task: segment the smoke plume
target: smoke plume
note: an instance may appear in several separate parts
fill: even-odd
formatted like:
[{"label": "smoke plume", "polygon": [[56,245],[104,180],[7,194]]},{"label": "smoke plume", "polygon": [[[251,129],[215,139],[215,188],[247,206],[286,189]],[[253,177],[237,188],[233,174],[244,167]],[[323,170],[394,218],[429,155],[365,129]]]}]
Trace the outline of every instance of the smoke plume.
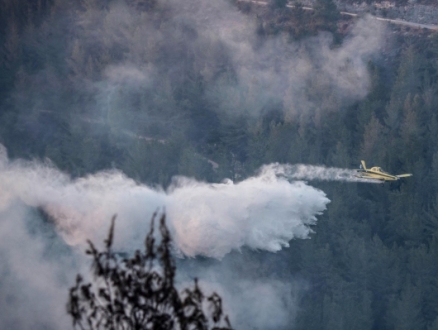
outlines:
[{"label": "smoke plume", "polygon": [[[384,26],[366,17],[359,20],[341,45],[333,45],[332,34],[324,33],[293,43],[283,34],[263,39],[256,35],[257,20],[254,16],[244,14],[228,1],[212,1],[196,0],[178,1],[159,1],[157,7],[152,13],[139,11],[120,1],[113,1],[106,10],[90,7],[85,11],[75,13],[67,22],[75,24],[55,30],[65,34],[52,36],[54,32],[50,25],[43,26],[37,35],[30,35],[28,48],[38,52],[54,52],[46,40],[56,38],[65,46],[45,68],[31,75],[22,74],[11,99],[18,111],[24,113],[19,122],[28,130],[35,131],[37,124],[28,122],[29,111],[35,116],[43,112],[66,113],[70,123],[91,119],[109,125],[113,132],[129,130],[137,134],[147,134],[162,137],[186,131],[197,117],[193,115],[194,109],[205,107],[223,117],[243,116],[247,118],[258,118],[274,107],[281,109],[287,120],[312,119],[319,124],[325,112],[336,111],[364,97],[370,89],[370,77],[367,68],[368,61],[377,55],[384,41]],[[62,96],[69,96],[72,92],[79,96],[66,105]],[[54,67],[64,68],[58,73]]]},{"label": "smoke plume", "polygon": [[[183,177],[176,178],[171,186],[166,190],[141,185],[116,171],[98,173],[74,180],[51,164],[35,161],[9,160],[4,147],[0,145],[0,225],[1,231],[0,254],[4,261],[0,265],[0,274],[5,274],[3,283],[0,287],[2,294],[1,303],[9,309],[0,313],[0,322],[5,325],[13,325],[18,329],[24,329],[36,324],[36,328],[63,328],[68,322],[63,306],[75,273],[86,268],[86,264],[69,245],[83,247],[86,238],[100,243],[106,234],[111,215],[117,213],[115,247],[120,250],[131,251],[139,248],[149,227],[150,216],[157,209],[165,207],[176,248],[184,255],[193,257],[199,255],[217,258],[222,258],[231,251],[245,247],[275,252],[286,246],[292,238],[308,238],[317,215],[324,211],[329,201],[323,192],[299,181],[293,182],[281,176],[280,166],[265,167],[255,176],[237,183],[229,181],[217,184],[210,184]],[[277,328],[289,322],[296,299],[292,284],[275,280],[265,279],[254,282],[241,278],[232,280],[230,271],[227,277],[217,275],[225,272],[224,268],[209,271],[204,266],[199,273],[205,272],[207,288],[218,291],[226,297],[233,297],[233,292],[240,291],[240,298],[231,302],[231,315],[242,330],[249,326],[247,315],[256,323],[255,328]],[[34,208],[43,209],[53,222],[43,223]],[[22,319],[14,312],[17,308],[22,311],[32,310],[34,314]],[[279,319],[272,320],[266,313],[267,303],[272,304],[269,310],[275,311]],[[43,295],[47,298],[43,304],[36,304],[36,297]],[[263,294],[263,299],[255,300],[259,293]],[[240,305],[243,309],[236,313]],[[279,302],[276,297],[283,297]]]},{"label": "smoke plume", "polygon": [[179,277],[179,282],[189,286],[193,279],[186,274],[198,274],[201,280],[202,287],[209,291],[214,291],[220,294],[223,299],[225,311],[232,321],[233,329],[293,329],[296,316],[299,311],[298,304],[300,299],[309,287],[305,281],[294,278],[280,279],[275,275],[276,271],[272,267],[268,273],[260,274],[257,270],[266,266],[266,260],[256,261],[250,259],[247,254],[231,253],[219,262],[207,263],[191,261],[180,262],[179,265],[185,270]]},{"label": "smoke plume", "polygon": [[164,207],[169,217],[169,224],[177,247],[184,255],[191,256],[201,255],[211,257],[220,258],[234,249],[239,249],[244,246],[275,252],[288,245],[288,241],[294,238],[307,238],[311,230],[310,226],[316,224],[316,216],[324,210],[329,201],[323,192],[299,181],[291,182],[277,174],[283,174],[280,166],[264,167],[260,174],[237,183],[230,180],[217,184],[211,184],[184,177],[177,177],[167,190],[139,184],[117,171],[102,172],[73,180],[52,166],[41,164],[37,162],[8,161],[3,150],[0,166],[0,211],[8,208],[10,204],[19,200],[27,205],[43,209],[53,220],[67,242],[72,245],[83,244],[88,239],[99,242],[106,231],[102,231],[112,214],[118,214],[116,246],[121,249],[128,249],[139,246],[148,227],[148,219],[155,210]]},{"label": "smoke plume", "polygon": [[[293,44],[283,35],[262,39],[255,34],[257,20],[240,12],[227,1],[169,0],[160,2],[153,12],[138,11],[121,1],[112,1],[105,10],[94,5],[97,1],[87,1],[83,11],[74,11],[69,8],[54,14],[43,24],[23,37],[23,42],[30,54],[39,54],[42,62],[37,69],[18,73],[13,92],[8,99],[17,115],[13,128],[32,140],[44,141],[49,146],[66,145],[76,151],[84,133],[101,129],[156,138],[184,135],[189,127],[202,127],[197,111],[207,109],[225,117],[242,116],[259,119],[272,104],[279,104],[287,120],[314,117],[317,122],[326,111],[335,111],[365,96],[371,83],[365,63],[376,54],[383,40],[383,28],[375,21],[361,18],[341,45],[333,47],[332,36],[326,32]],[[49,162],[9,160],[5,148],[0,146],[0,323],[4,329],[67,329],[71,322],[65,312],[68,290],[77,272],[87,273],[88,266],[81,256],[86,238],[98,243],[104,240],[112,214],[117,214],[115,248],[126,251],[140,248],[149,226],[150,217],[158,209],[165,208],[176,249],[186,257],[205,256],[225,260],[236,251],[247,248],[274,252],[288,246],[290,239],[307,239],[319,216],[330,201],[323,192],[300,180],[360,181],[348,170],[302,165],[266,165],[256,175],[239,182],[226,181],[212,184],[178,176],[167,189],[140,184],[118,171],[105,171],[74,179]],[[228,264],[209,270],[199,266],[196,276],[205,277],[212,289],[222,294],[232,321],[238,329],[280,329],[289,327],[297,310],[296,303],[299,284],[266,278],[234,277],[233,266]],[[58,141],[63,127],[60,123],[69,127],[76,140]],[[40,120],[44,114],[56,115],[56,122]],[[37,210],[43,210],[49,219],[43,219]],[[184,280],[188,278],[187,268],[182,267]]]},{"label": "smoke plume", "polygon": [[261,169],[261,173],[274,171],[276,175],[283,176],[286,178],[295,180],[318,181],[336,181],[353,182],[376,183],[380,183],[377,181],[364,179],[356,177],[358,171],[351,169],[347,169],[301,164],[292,165],[288,164],[282,165],[283,164],[273,163],[275,164],[264,165]]}]

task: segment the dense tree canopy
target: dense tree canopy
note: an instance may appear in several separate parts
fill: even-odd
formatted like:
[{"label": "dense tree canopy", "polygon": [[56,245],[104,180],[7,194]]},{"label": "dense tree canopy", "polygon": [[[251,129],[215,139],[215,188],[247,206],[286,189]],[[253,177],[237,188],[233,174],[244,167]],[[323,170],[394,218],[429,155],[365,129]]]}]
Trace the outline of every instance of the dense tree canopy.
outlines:
[{"label": "dense tree canopy", "polygon": [[[258,271],[263,274],[275,269],[282,279],[302,277],[310,283],[308,291],[301,299],[296,329],[438,329],[438,91],[438,35],[403,31],[396,33],[390,49],[367,64],[371,80],[369,93],[360,100],[300,121],[284,117],[284,104],[274,101],[268,104],[257,118],[231,116],[217,111],[219,106],[209,95],[211,86],[235,85],[236,70],[228,59],[229,53],[219,41],[208,48],[187,48],[178,41],[182,38],[196,39],[196,32],[183,23],[171,40],[152,40],[147,46],[138,42],[138,49],[124,49],[123,38],[134,35],[143,22],[139,19],[124,27],[126,35],[110,35],[112,39],[81,38],[80,32],[102,28],[107,25],[93,26],[92,17],[96,8],[104,10],[110,1],[87,0],[17,1],[0,0],[0,142],[7,147],[12,157],[47,157],[62,169],[77,176],[114,166],[139,181],[167,186],[174,175],[184,175],[216,183],[227,177],[236,180],[250,176],[259,166],[272,162],[317,164],[350,168],[356,167],[362,158],[391,172],[415,174],[408,180],[385,185],[370,185],[358,183],[313,183],[326,192],[332,202],[319,221],[311,240],[291,241],[291,247],[262,260],[265,264]],[[332,47],[342,43],[342,33],[336,29],[339,17],[332,1],[320,0],[317,13],[305,13],[301,7],[288,10],[280,0],[262,12],[238,3],[240,10],[250,17],[257,17],[256,31],[259,42],[281,35],[289,37],[289,43],[327,30],[338,35]],[[153,85],[146,83],[132,88],[117,80],[117,73],[103,71],[108,63],[120,63],[129,56],[143,63],[154,63],[157,70]],[[165,1],[127,1],[152,27],[171,30],[176,23],[169,20]],[[109,103],[103,116],[93,117],[90,108],[93,102]],[[112,92],[113,85],[99,84],[105,74],[114,75],[118,87]],[[70,25],[61,24],[69,19],[82,27],[71,34]],[[168,70],[168,64],[176,62],[185,64]],[[93,82],[91,89],[83,87],[84,82]],[[111,100],[99,99],[102,95],[111,95]],[[77,21],[72,12],[79,13],[81,19]],[[315,99],[321,95],[307,91]],[[129,92],[131,103],[124,102]],[[245,95],[255,96],[248,90]]]}]

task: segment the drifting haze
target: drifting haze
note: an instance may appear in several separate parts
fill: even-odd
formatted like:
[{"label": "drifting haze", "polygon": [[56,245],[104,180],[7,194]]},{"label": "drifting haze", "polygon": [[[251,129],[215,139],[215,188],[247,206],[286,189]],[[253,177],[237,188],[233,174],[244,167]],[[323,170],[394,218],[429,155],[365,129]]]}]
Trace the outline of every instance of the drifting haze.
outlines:
[{"label": "drifting haze", "polygon": [[[120,250],[131,251],[140,247],[149,226],[150,215],[159,208],[165,206],[176,249],[188,256],[202,255],[221,259],[233,249],[239,249],[245,246],[275,252],[288,245],[289,240],[296,238],[307,238],[311,230],[309,226],[316,224],[316,216],[324,210],[329,201],[323,192],[302,182],[289,182],[286,178],[278,176],[279,167],[265,168],[258,175],[237,183],[229,181],[219,184],[209,184],[182,177],[176,179],[167,191],[138,184],[117,171],[103,172],[73,180],[50,164],[43,164],[36,161],[9,161],[4,147],[0,145],[0,226],[3,239],[0,244],[0,254],[5,262],[0,263],[0,273],[5,274],[5,279],[0,287],[3,296],[10,299],[0,302],[7,307],[0,312],[0,320],[3,325],[13,324],[15,329],[27,329],[31,323],[34,328],[64,328],[69,321],[65,314],[64,305],[69,287],[76,272],[86,269],[86,263],[65,244],[78,245],[83,249],[86,238],[101,243],[108,227],[110,216],[117,212],[115,247]],[[218,266],[213,270],[203,266],[198,269],[198,273],[205,273],[208,288],[217,290],[230,299],[231,317],[240,328],[275,329],[288,325],[296,310],[296,291],[293,284],[270,279],[248,280],[244,278],[233,278],[228,266]],[[42,209],[49,215],[54,224],[42,221],[30,207]],[[278,318],[271,319],[269,311],[277,313]],[[36,302],[41,296],[45,297],[43,304]],[[238,299],[231,299],[238,290],[240,294]],[[263,300],[254,299],[263,293]],[[20,317],[22,312],[27,314],[25,318]],[[184,267],[179,267],[185,277]]]},{"label": "drifting haze", "polygon": [[18,200],[30,206],[43,209],[53,220],[67,242],[72,245],[84,244],[88,238],[97,241],[102,241],[106,224],[113,214],[118,214],[116,248],[133,250],[140,246],[148,226],[148,219],[156,209],[165,207],[176,246],[184,255],[191,256],[202,255],[210,257],[220,258],[234,249],[239,249],[244,246],[275,252],[288,245],[288,241],[294,238],[307,238],[311,230],[309,226],[316,223],[316,216],[324,210],[329,201],[323,192],[302,182],[289,182],[286,178],[278,177],[279,167],[264,168],[259,175],[237,183],[230,180],[219,184],[210,184],[183,177],[176,178],[171,186],[165,191],[139,184],[116,171],[104,172],[73,180],[52,166],[23,161],[9,162],[3,154],[0,164],[0,211],[7,209]]},{"label": "drifting haze", "polygon": [[[138,134],[162,137],[188,131],[198,124],[200,113],[211,111],[226,117],[243,116],[247,118],[259,118],[274,108],[283,112],[287,120],[307,120],[311,118],[318,123],[326,111],[337,111],[366,95],[371,85],[366,63],[380,50],[384,41],[384,27],[378,22],[365,17],[359,20],[341,45],[334,46],[330,33],[325,33],[293,43],[283,34],[267,38],[256,35],[256,19],[239,11],[227,1],[206,1],[198,0],[176,1],[159,1],[153,12],[140,11],[117,0],[104,10],[92,6],[85,11],[76,13],[73,20],[66,20],[71,26],[60,28],[59,43],[65,45],[58,52],[46,42],[47,27],[43,25],[41,34],[28,36],[33,41],[27,47],[38,52],[50,52],[53,56],[41,70],[30,76],[25,76],[17,83],[13,99],[19,111],[68,113],[70,126],[76,121],[94,121],[96,130],[99,123],[108,125],[115,133],[125,129]],[[23,117],[24,125],[29,129],[37,129]],[[77,97],[65,103],[73,89]]]},{"label": "drifting haze", "polygon": [[[279,279],[276,275],[276,269],[271,268],[266,264],[266,260],[253,261],[247,254],[234,254],[227,255],[222,261],[195,262],[197,260],[185,260],[179,263],[184,269],[184,273],[177,277],[180,283],[188,286],[193,279],[187,275],[198,274],[201,280],[203,288],[219,293],[223,299],[226,312],[232,321],[233,329],[289,329],[294,328],[294,323],[299,310],[298,303],[308,287],[306,282],[295,278]],[[270,270],[263,276],[259,275],[257,269],[266,267]],[[265,256],[269,258],[270,254]]]},{"label": "drifting haze", "polygon": [[[267,113],[273,105],[280,107],[287,120],[314,118],[317,122],[326,111],[335,111],[365,96],[369,88],[369,77],[366,67],[367,60],[376,54],[383,41],[383,28],[375,21],[360,19],[342,45],[333,47],[331,36],[326,33],[292,44],[283,35],[267,38],[256,36],[256,20],[241,13],[227,1],[160,1],[153,13],[137,11],[120,1],[114,1],[105,11],[92,6],[81,12],[69,12],[69,19],[54,15],[51,21],[25,36],[30,53],[40,54],[41,65],[28,73],[20,72],[10,101],[20,115],[17,120],[23,131],[31,137],[53,129],[48,123],[35,120],[42,113],[52,113],[80,136],[74,126],[86,122],[96,131],[105,125],[114,133],[125,132],[160,138],[187,132],[190,126],[203,127],[197,112],[213,111],[219,116],[257,118]],[[74,245],[82,248],[86,238],[101,243],[112,215],[117,213],[115,244],[121,250],[139,249],[148,229],[151,213],[165,206],[176,247],[184,255],[194,257],[200,255],[221,259],[231,252],[245,247],[274,252],[286,247],[292,238],[308,238],[317,215],[324,211],[329,201],[323,192],[297,180],[326,180],[357,181],[349,170],[273,164],[263,167],[258,175],[239,182],[225,181],[219,184],[211,184],[184,177],[176,178],[167,190],[140,184],[117,171],[102,172],[73,180],[50,163],[10,161],[4,148],[0,148],[0,254],[1,296],[0,323],[9,329],[64,329],[70,324],[64,310],[68,287],[72,285],[74,274],[87,266],[75,253]],[[214,268],[215,275],[203,271],[212,288],[221,291],[239,329],[278,329],[290,325],[296,309],[296,288],[294,284],[264,279],[233,279],[230,265]],[[41,230],[41,216],[28,207],[40,208],[49,215],[56,228]],[[68,250],[68,254],[60,255],[58,247]],[[47,144],[71,142],[46,140]],[[78,150],[74,140],[71,148]]]},{"label": "drifting haze", "polygon": [[[210,1],[191,0],[187,1],[169,1],[163,11],[167,16],[157,29],[151,17],[141,20],[142,16],[124,6],[114,6],[107,12],[98,12],[81,20],[82,29],[77,43],[98,43],[103,48],[111,49],[117,46],[129,50],[124,59],[104,69],[104,79],[100,84],[108,85],[111,91],[117,90],[119,95],[114,98],[112,92],[103,91],[106,100],[111,99],[111,103],[95,103],[96,109],[111,109],[116,117],[126,116],[126,105],[141,93],[153,89],[155,94],[166,97],[168,103],[166,113],[172,112],[172,117],[184,111],[171,90],[188,79],[194,84],[185,88],[196,90],[196,84],[200,82],[205,90],[204,101],[220,114],[255,117],[263,115],[274,105],[280,105],[289,120],[305,117],[320,117],[324,111],[337,111],[344,106],[364,97],[368,92],[370,84],[367,62],[382,47],[384,27],[379,23],[366,17],[358,21],[341,46],[333,47],[332,36],[326,33],[294,43],[289,42],[287,36],[281,35],[264,39],[255,34],[256,20],[239,12],[227,1]],[[154,110],[160,107],[159,101],[149,99],[142,102],[145,120],[159,120]],[[125,85],[120,84],[120,74],[132,83]],[[145,84],[139,77],[147,77],[154,85]],[[142,81],[141,87],[133,91],[132,85]],[[108,70],[118,71],[119,75],[107,75]],[[101,22],[96,31],[96,15]],[[81,74],[76,78],[81,79],[87,77]]]}]

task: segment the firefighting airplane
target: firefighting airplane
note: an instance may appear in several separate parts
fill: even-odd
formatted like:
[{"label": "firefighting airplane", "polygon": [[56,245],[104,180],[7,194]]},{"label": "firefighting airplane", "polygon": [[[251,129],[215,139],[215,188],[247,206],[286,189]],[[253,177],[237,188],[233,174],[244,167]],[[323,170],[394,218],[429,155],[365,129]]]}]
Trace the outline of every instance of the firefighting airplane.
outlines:
[{"label": "firefighting airplane", "polygon": [[379,180],[383,182],[388,181],[394,181],[404,177],[409,177],[413,175],[409,173],[406,174],[394,175],[388,173],[384,171],[379,167],[373,167],[369,169],[366,168],[366,164],[364,160],[361,160],[360,170],[356,170],[360,173],[355,177],[366,179]]}]

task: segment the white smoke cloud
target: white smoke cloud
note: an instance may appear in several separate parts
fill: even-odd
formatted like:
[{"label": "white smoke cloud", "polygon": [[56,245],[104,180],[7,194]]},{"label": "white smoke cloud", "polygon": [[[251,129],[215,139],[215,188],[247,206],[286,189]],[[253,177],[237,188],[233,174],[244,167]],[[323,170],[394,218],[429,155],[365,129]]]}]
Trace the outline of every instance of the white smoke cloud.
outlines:
[{"label": "white smoke cloud", "polygon": [[[239,279],[224,275],[224,266],[217,274],[217,276],[208,277],[211,269],[204,271],[200,270],[196,273],[201,275],[202,280],[200,284],[201,288],[207,292],[217,292],[222,298],[224,302],[224,313],[227,314],[232,321],[233,328],[245,330],[246,329],[260,330],[269,329],[289,329],[293,326],[298,310],[297,306],[299,297],[307,287],[302,282],[292,279],[288,281],[284,281],[269,279]],[[185,286],[193,285],[190,281],[183,282]]]},{"label": "white smoke cloud", "polygon": [[[257,43],[253,32],[249,27],[249,18],[241,19],[241,28],[231,30],[226,24],[207,27],[206,31],[216,29],[216,33],[210,33],[229,47],[232,60],[237,72],[237,79],[235,83],[217,81],[211,87],[209,96],[220,104],[220,110],[229,114],[259,116],[270,102],[277,102],[283,104],[286,118],[293,120],[300,118],[319,117],[323,112],[336,111],[366,96],[370,87],[370,78],[367,66],[368,61],[379,52],[385,39],[385,26],[367,16],[358,21],[341,45],[334,47],[332,34],[322,33],[298,42],[290,42],[284,34]],[[230,24],[233,28],[236,24]]]},{"label": "white smoke cloud", "polygon": [[261,168],[261,172],[274,172],[278,175],[283,176],[289,179],[297,180],[320,181],[336,181],[353,182],[376,183],[380,183],[380,181],[369,179],[365,179],[356,177],[358,171],[351,169],[346,169],[313,165],[299,164],[293,164],[295,165],[272,163],[274,164],[265,165]]},{"label": "white smoke cloud", "polygon": [[311,230],[309,226],[316,223],[316,215],[323,211],[328,200],[322,192],[301,182],[289,182],[276,176],[274,172],[267,172],[262,175],[245,180],[236,184],[230,182],[212,185],[200,183],[185,179],[180,182],[181,186],[170,192],[171,204],[168,208],[170,217],[179,219],[172,223],[175,229],[175,239],[179,246],[186,255],[193,256],[200,254],[216,257],[221,257],[232,249],[247,246],[254,249],[261,249],[274,252],[288,246],[288,241],[293,238],[307,238]]},{"label": "white smoke cloud", "polygon": [[[167,190],[140,184],[117,171],[102,172],[73,180],[49,163],[8,159],[6,149],[0,145],[0,255],[3,261],[0,265],[0,274],[5,274],[1,287],[0,304],[6,308],[0,314],[0,324],[13,324],[18,329],[26,329],[32,324],[38,324],[43,328],[63,328],[70,323],[65,311],[68,287],[72,285],[74,275],[78,272],[87,274],[87,263],[77,255],[78,250],[73,248],[68,254],[51,259],[47,257],[47,244],[53,248],[53,240],[63,238],[69,245],[82,247],[87,239],[100,243],[106,234],[111,216],[117,212],[115,243],[117,249],[132,251],[141,247],[152,212],[165,206],[169,225],[176,247],[182,254],[192,257],[200,255],[221,259],[232,251],[246,247],[274,252],[288,246],[290,240],[296,238],[308,238],[317,215],[324,211],[329,201],[323,192],[299,180],[361,181],[354,177],[354,170],[305,165],[270,164],[262,167],[257,175],[237,183],[228,180],[218,184],[211,184],[177,176]],[[248,279],[246,275],[236,276],[229,258],[225,263],[214,267],[196,266],[197,270],[185,268],[183,259],[179,267],[183,284],[188,283],[187,274],[199,276],[206,291],[218,291],[224,299],[226,309],[235,327],[242,329],[282,329],[293,323],[297,310],[297,303],[303,283],[265,278]],[[30,211],[29,206],[43,209],[55,223],[46,223],[57,237],[41,236],[42,220]],[[28,317],[22,319],[17,311],[26,311]],[[43,294],[46,298],[43,303],[36,303]],[[30,234],[31,230],[38,230],[39,234]]]},{"label": "white smoke cloud", "polygon": [[122,249],[138,248],[148,228],[148,219],[157,208],[165,207],[176,246],[184,255],[191,256],[202,255],[210,257],[220,258],[234,249],[239,249],[244,246],[254,249],[260,249],[274,252],[288,246],[288,242],[294,238],[307,238],[311,230],[310,226],[316,224],[316,216],[324,211],[329,201],[323,192],[299,181],[291,182],[286,178],[281,176],[280,166],[265,167],[258,175],[237,183],[229,181],[218,184],[211,184],[181,177],[175,179],[172,185],[165,191],[160,188],[154,188],[139,184],[117,171],[102,172],[73,180],[52,166],[35,162],[27,162],[21,161],[9,162],[3,150],[0,165],[0,212],[19,199],[27,205],[44,209],[54,220],[58,229],[69,244],[75,245],[85,243],[87,239],[101,242],[109,220],[113,214],[118,214],[116,246]]},{"label": "white smoke cloud", "polygon": [[[267,38],[256,36],[257,22],[255,16],[242,13],[229,1],[188,0],[184,1],[169,0],[160,4],[161,14],[139,13],[119,3],[113,5],[106,11],[88,12],[79,17],[79,28],[76,34],[77,41],[85,49],[97,44],[104,49],[121,48],[126,49],[123,60],[108,64],[109,68],[102,66],[102,80],[97,83],[111,86],[100,94],[119,92],[117,98],[111,97],[113,112],[121,111],[120,117],[126,116],[134,92],[125,92],[135,84],[139,84],[138,94],[142,95],[149,90],[152,80],[155,94],[164,96],[169,100],[173,99],[172,91],[167,85],[178,85],[186,75],[200,76],[206,92],[206,98],[215,110],[221,114],[245,116],[256,119],[273,104],[281,104],[288,120],[316,117],[318,122],[325,111],[336,111],[366,96],[370,87],[370,79],[367,62],[379,53],[386,38],[384,24],[368,17],[360,18],[340,45],[333,45],[333,36],[327,32],[293,43],[285,33]],[[146,118],[157,106],[154,100],[142,100],[140,114]],[[178,104],[168,103],[167,107],[172,116],[182,112]],[[108,108],[108,104],[98,99],[94,107],[99,110]],[[89,80],[86,75],[77,75],[78,80]],[[148,83],[142,83],[141,76],[148,76]],[[121,73],[121,77],[107,74],[108,72]],[[125,85],[116,84],[122,79],[129,83]],[[138,107],[131,110],[139,112]]]},{"label": "white smoke cloud", "polygon": [[[250,329],[256,330],[277,329],[293,329],[296,316],[299,311],[299,300],[308,288],[308,284],[304,281],[296,278],[290,277],[286,279],[281,279],[276,276],[276,269],[268,267],[263,260],[255,261],[247,254],[238,254],[234,253],[226,256],[222,261],[210,263],[197,263],[191,260],[187,262],[179,262],[177,268],[184,271],[178,275],[178,281],[185,287],[193,285],[193,279],[186,274],[195,274],[199,275],[201,289],[207,292],[216,292],[222,297],[224,304],[224,313],[230,317],[233,328],[245,330]],[[270,269],[267,273],[261,274],[257,272],[261,268]]]},{"label": "white smoke cloud", "polygon": [[[67,327],[70,321],[65,312],[68,291],[77,272],[88,274],[87,263],[74,247],[63,254],[54,242],[62,237],[66,243],[83,249],[86,238],[100,244],[106,235],[111,215],[117,213],[115,248],[129,250],[140,248],[149,226],[150,215],[158,208],[165,206],[169,225],[177,248],[187,256],[202,255],[221,259],[232,250],[245,247],[277,252],[293,238],[307,238],[311,231],[310,226],[316,223],[316,216],[324,210],[329,201],[323,192],[302,182],[289,182],[276,167],[263,169],[258,175],[238,183],[229,182],[210,184],[179,176],[167,191],[139,184],[116,171],[99,173],[74,180],[48,163],[8,159],[6,149],[0,145],[0,255],[3,261],[0,265],[2,277],[0,303],[4,307],[0,314],[0,324],[17,328],[54,329]],[[201,266],[196,273],[207,292],[217,291],[224,296],[226,309],[235,325],[242,329],[276,329],[286,326],[294,317],[298,289],[293,284],[269,279],[249,280],[244,277],[233,278],[232,265],[210,269]],[[55,224],[45,222],[30,207],[40,207],[53,218]],[[188,272],[181,260],[182,278],[186,277]],[[44,226],[51,228],[52,233],[45,234]],[[239,291],[238,299],[233,295]]]},{"label": "white smoke cloud", "polygon": [[[152,213],[164,205],[177,249],[187,256],[201,255],[221,258],[231,251],[245,246],[275,252],[286,246],[291,239],[308,237],[317,215],[324,211],[329,201],[323,192],[304,183],[290,180],[328,180],[357,181],[349,170],[333,169],[303,165],[270,165],[262,168],[259,175],[237,183],[208,184],[187,178],[177,178],[168,190],[141,185],[117,171],[103,172],[74,180],[48,163],[17,161],[9,161],[4,148],[0,146],[0,321],[3,328],[26,329],[66,329],[71,323],[65,311],[68,289],[72,284],[74,275],[88,264],[80,260],[74,268],[70,263],[79,260],[74,255],[47,260],[46,245],[53,243],[50,239],[29,234],[29,224],[37,218],[26,206],[43,208],[53,219],[58,232],[68,244],[81,247],[87,238],[99,244],[106,234],[111,216],[117,212],[115,244],[120,249],[136,249],[141,247]],[[170,0],[166,21],[157,24],[157,19],[146,13],[136,13],[119,3],[105,11],[88,11],[81,16],[79,29],[72,28],[73,35],[62,35],[64,40],[72,40],[70,57],[67,61],[77,86],[90,91],[93,97],[71,107],[72,111],[96,113],[117,128],[138,127],[139,131],[151,123],[162,121],[168,130],[182,125],[178,107],[172,96],[172,87],[188,71],[202,74],[207,92],[206,98],[217,107],[217,112],[258,117],[272,100],[281,102],[289,117],[334,109],[365,96],[370,84],[365,62],[381,47],[383,29],[375,21],[361,20],[341,47],[332,47],[331,36],[324,34],[293,44],[279,36],[260,43],[254,33],[256,25],[254,19],[239,12],[226,1]],[[241,329],[277,329],[288,326],[296,311],[296,288],[292,283],[263,279],[251,280],[241,279],[232,285],[230,277],[223,279],[224,269],[216,269],[217,277],[206,277],[212,288],[222,293],[234,326]],[[50,71],[38,74],[16,91],[16,106],[20,111],[65,108],[64,100],[57,91],[59,77]],[[93,48],[102,50],[101,69],[83,54]],[[105,58],[115,49],[122,49],[123,58],[109,61]],[[224,69],[234,71],[236,80],[231,81],[220,74]],[[93,74],[100,69],[100,77],[96,82]],[[154,98],[145,97],[152,87]],[[170,126],[170,118],[178,124]]]},{"label": "white smoke cloud", "polygon": [[[0,211],[0,328],[5,329],[67,329],[71,323],[65,308],[68,296],[68,289],[73,283],[76,273],[83,270],[80,265],[74,263],[76,259],[72,252],[68,255],[50,258],[48,255],[59,247],[54,243],[54,238],[44,234],[44,229],[35,227],[43,224],[39,217],[20,202],[9,203],[7,208],[2,207]],[[48,251],[47,245],[52,246],[52,251]],[[0,199],[5,196],[1,191]]]}]

